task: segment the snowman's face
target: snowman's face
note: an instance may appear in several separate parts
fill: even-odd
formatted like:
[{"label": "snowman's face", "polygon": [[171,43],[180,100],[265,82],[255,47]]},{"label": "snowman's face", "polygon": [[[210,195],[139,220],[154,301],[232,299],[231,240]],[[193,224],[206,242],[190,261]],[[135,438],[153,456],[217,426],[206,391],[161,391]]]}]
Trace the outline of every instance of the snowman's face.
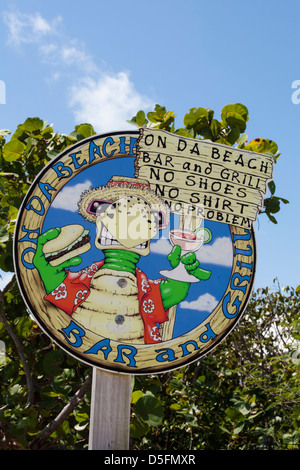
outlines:
[{"label": "snowman's face", "polygon": [[99,201],[95,200],[93,208],[97,215],[96,223],[97,231],[95,242],[95,246],[101,250],[112,249],[121,249],[133,252],[143,256],[149,255],[150,249],[150,240],[155,237],[162,223],[163,214],[158,210],[151,206],[140,197],[129,196],[127,197],[122,197],[113,202]]}]

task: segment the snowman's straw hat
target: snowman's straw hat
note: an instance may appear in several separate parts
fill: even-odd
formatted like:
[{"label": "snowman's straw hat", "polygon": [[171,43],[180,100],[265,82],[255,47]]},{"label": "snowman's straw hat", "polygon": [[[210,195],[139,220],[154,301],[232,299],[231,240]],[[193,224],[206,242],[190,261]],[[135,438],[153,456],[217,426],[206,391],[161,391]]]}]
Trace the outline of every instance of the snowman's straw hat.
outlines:
[{"label": "snowman's straw hat", "polygon": [[85,220],[95,223],[96,221],[97,215],[96,211],[92,210],[96,202],[107,202],[112,203],[121,198],[132,196],[145,202],[149,205],[151,210],[160,212],[163,214],[164,226],[168,225],[169,221],[169,209],[162,199],[153,192],[150,188],[149,182],[146,180],[120,176],[113,176],[109,181],[106,186],[101,186],[97,188],[91,188],[83,192],[78,203],[79,210],[79,214],[83,216]]}]

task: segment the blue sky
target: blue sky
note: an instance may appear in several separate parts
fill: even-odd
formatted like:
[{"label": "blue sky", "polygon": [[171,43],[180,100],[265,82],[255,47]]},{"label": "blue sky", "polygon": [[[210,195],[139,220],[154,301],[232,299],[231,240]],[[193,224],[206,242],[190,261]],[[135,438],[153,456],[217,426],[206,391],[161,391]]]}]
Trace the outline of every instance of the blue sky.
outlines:
[{"label": "blue sky", "polygon": [[278,224],[274,225],[262,214],[255,226],[258,252],[255,288],[270,286],[276,276],[282,286],[300,284],[299,260],[299,154],[300,92],[299,47],[300,1],[277,2],[266,0],[243,2],[235,0],[207,2],[200,0],[164,0],[147,2],[113,0],[109,2],[91,0],[85,3],[67,0],[46,2],[36,0],[16,1],[2,0],[0,19],[0,78],[2,85],[0,96],[0,128],[14,129],[29,116],[38,116],[52,124],[58,133],[70,133],[78,122],[91,122],[99,133],[132,128],[126,122],[140,109],[151,110],[156,102],[177,113],[176,124],[180,128],[185,113],[192,107],[204,106],[214,109],[218,118],[223,106],[229,103],[243,102],[248,108],[250,115],[247,130],[250,140],[257,137],[265,137],[276,141],[282,154],[275,168],[275,179],[278,195],[291,201],[277,215]]}]

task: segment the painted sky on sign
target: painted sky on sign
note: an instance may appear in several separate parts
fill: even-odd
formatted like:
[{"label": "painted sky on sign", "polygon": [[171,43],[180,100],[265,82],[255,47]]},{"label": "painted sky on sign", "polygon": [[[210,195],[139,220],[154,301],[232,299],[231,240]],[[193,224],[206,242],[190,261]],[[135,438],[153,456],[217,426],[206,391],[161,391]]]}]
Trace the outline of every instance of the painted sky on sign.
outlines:
[{"label": "painted sky on sign", "polygon": [[[248,107],[250,115],[247,130],[250,140],[257,137],[265,137],[276,141],[282,154],[275,168],[276,193],[290,201],[276,216],[278,224],[274,225],[262,214],[255,226],[258,251],[258,258],[255,287],[270,286],[276,276],[281,284],[295,286],[300,283],[299,260],[300,219],[299,214],[299,138],[300,96],[299,35],[300,5],[298,0],[290,0],[284,3],[269,0],[245,2],[237,0],[206,2],[202,0],[189,0],[183,3],[178,0],[170,0],[146,2],[113,0],[109,2],[92,0],[85,4],[75,1],[1,0],[0,39],[1,56],[0,79],[0,128],[14,129],[29,116],[38,116],[52,124],[56,132],[70,133],[79,122],[91,122],[99,133],[133,128],[126,122],[140,109],[151,110],[156,102],[177,113],[176,126],[180,128],[185,113],[192,107],[204,106],[214,109],[218,119],[222,107],[229,103],[242,102]],[[2,273],[1,288],[8,277]]]}]

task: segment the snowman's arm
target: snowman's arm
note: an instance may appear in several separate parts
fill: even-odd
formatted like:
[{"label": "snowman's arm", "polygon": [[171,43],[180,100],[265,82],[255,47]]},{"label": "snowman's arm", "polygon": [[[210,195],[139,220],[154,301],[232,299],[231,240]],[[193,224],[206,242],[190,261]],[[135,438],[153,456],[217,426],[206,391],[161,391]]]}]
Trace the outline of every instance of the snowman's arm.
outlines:
[{"label": "snowman's arm", "polygon": [[171,279],[166,279],[161,281],[160,285],[160,289],[163,305],[165,310],[166,310],[173,306],[178,304],[186,298],[190,285],[190,283],[175,280]]},{"label": "snowman's arm", "polygon": [[[163,305],[166,310],[172,306],[178,304],[186,298],[191,283],[166,278],[168,279],[161,281],[160,288]],[[181,261],[185,266],[187,272],[200,280],[206,280],[210,278],[211,272],[203,269],[199,267],[199,262],[196,258],[195,253],[187,253],[181,256],[181,248],[178,246],[174,246],[171,253],[167,256],[172,268],[176,268]]]},{"label": "snowman's arm", "polygon": [[199,260],[196,259],[196,256],[194,252],[190,252],[192,253],[187,253],[181,257],[181,261],[185,266],[187,272],[195,277],[200,280],[207,280],[209,279],[211,275],[211,271],[200,268],[199,264]]},{"label": "snowman's arm", "polygon": [[[166,310],[184,300],[187,295],[190,285],[190,283],[175,280],[167,278],[161,281],[160,286],[161,295],[164,308]],[[174,246],[171,252],[168,256],[168,259],[172,267],[172,268],[176,268],[180,263],[181,249],[179,246]]]}]

